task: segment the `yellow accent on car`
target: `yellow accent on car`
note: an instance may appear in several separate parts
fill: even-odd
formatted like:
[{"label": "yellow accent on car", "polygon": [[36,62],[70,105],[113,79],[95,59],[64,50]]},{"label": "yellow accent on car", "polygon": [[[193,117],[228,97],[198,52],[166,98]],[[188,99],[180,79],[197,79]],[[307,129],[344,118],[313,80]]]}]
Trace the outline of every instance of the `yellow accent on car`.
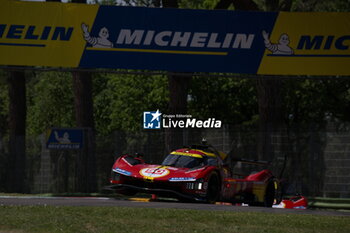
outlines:
[{"label": "yellow accent on car", "polygon": [[217,156],[213,153],[209,152],[208,152],[201,150],[195,150],[197,151],[204,154],[208,156],[215,157]]},{"label": "yellow accent on car", "polygon": [[127,200],[138,202],[149,202],[150,200],[150,198],[130,198]]},{"label": "yellow accent on car", "polygon": [[202,155],[193,153],[181,152],[173,151],[175,152],[171,152],[171,154],[175,155],[190,156],[190,157],[203,158],[203,157]]},{"label": "yellow accent on car", "polygon": [[266,185],[264,184],[254,184],[253,187],[253,193],[256,197],[258,202],[263,202],[264,200],[266,188]]},{"label": "yellow accent on car", "polygon": [[154,181],[154,177],[146,176],[145,175],[143,179],[148,182],[153,182]]}]

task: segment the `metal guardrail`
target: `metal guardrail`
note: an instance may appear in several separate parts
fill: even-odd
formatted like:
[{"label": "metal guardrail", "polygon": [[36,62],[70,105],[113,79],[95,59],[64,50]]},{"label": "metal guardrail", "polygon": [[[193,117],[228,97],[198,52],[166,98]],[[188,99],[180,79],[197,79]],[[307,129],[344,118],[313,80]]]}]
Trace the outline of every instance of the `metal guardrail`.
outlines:
[{"label": "metal guardrail", "polygon": [[309,208],[329,209],[344,210],[349,210],[350,212],[350,198],[331,198],[313,197],[309,197],[308,200],[308,204]]}]

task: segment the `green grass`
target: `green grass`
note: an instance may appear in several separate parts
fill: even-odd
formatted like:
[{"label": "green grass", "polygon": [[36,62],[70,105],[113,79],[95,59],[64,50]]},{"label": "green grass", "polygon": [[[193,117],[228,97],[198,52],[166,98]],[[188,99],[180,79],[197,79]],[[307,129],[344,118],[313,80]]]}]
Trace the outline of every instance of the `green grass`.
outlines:
[{"label": "green grass", "polygon": [[187,210],[139,208],[109,207],[78,207],[56,206],[0,206],[0,233],[5,232],[15,233],[38,232],[50,232],[79,233],[96,232],[100,233],[107,232],[126,232],[145,233],[192,232],[240,232],[238,233],[266,232],[270,233],[279,232],[287,233],[291,232],[306,233],[314,232],[321,233],[342,232],[346,233],[350,232],[350,217],[344,217],[288,214],[244,213],[217,211],[205,211]]}]

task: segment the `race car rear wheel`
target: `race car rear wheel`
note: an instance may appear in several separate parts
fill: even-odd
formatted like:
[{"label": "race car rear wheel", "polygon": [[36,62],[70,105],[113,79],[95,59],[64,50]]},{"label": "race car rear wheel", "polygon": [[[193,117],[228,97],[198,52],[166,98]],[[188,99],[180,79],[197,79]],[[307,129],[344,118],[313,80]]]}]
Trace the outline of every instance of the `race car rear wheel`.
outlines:
[{"label": "race car rear wheel", "polygon": [[208,183],[207,193],[206,198],[208,203],[215,203],[219,196],[220,189],[219,182],[218,174],[214,173],[210,176]]},{"label": "race car rear wheel", "polygon": [[264,201],[263,205],[266,207],[272,207],[273,203],[274,203],[275,195],[275,190],[276,192],[274,182],[273,180],[270,180],[267,185],[265,194]]}]

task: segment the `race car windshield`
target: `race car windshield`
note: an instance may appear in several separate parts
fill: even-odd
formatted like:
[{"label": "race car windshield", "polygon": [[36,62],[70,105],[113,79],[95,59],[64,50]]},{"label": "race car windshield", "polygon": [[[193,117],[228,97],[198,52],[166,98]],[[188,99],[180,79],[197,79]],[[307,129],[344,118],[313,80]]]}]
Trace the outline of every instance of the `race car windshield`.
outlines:
[{"label": "race car windshield", "polygon": [[164,160],[162,164],[164,166],[169,166],[181,168],[192,168],[197,167],[203,165],[203,158],[200,158],[188,156],[179,155],[169,154]]}]

